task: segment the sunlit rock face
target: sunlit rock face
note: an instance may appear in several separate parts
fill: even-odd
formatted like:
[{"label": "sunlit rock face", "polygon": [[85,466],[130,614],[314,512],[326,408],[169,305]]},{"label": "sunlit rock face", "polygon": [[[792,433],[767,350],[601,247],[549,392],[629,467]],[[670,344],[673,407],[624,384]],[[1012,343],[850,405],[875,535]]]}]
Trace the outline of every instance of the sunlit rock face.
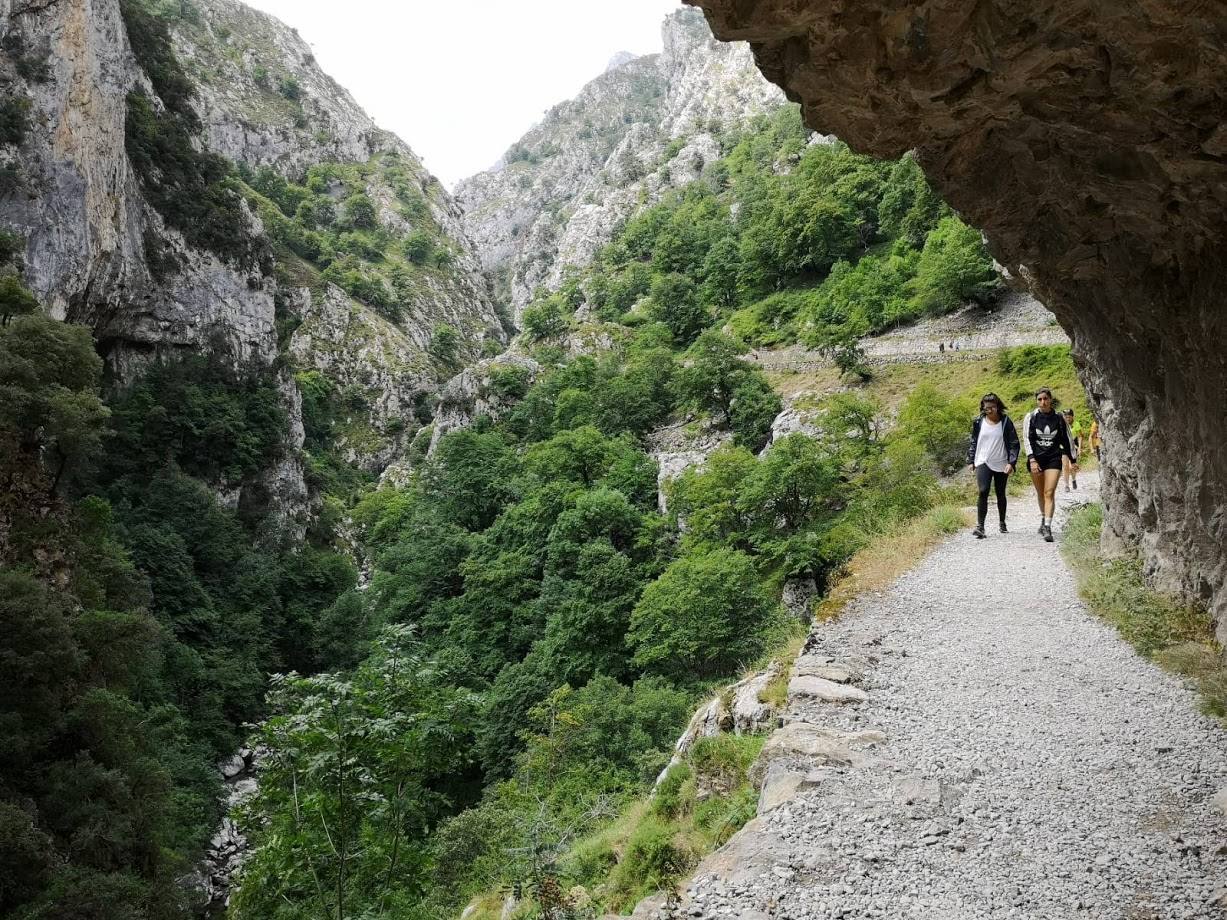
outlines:
[{"label": "sunlit rock face", "polygon": [[913,148],[933,183],[968,220],[985,230],[995,254],[1049,306],[1072,337],[1079,366],[1104,428],[1106,541],[1138,543],[1158,585],[1207,602],[1216,616],[1220,638],[1227,638],[1227,465],[1223,404],[1227,389],[1227,265],[1222,256],[1227,228],[1227,17],[1221,6],[1143,0],[1128,4],[1089,0],[987,0],[974,4],[868,0],[686,0],[703,8],[718,39],[749,41],[762,72],[803,106],[808,124],[868,153],[891,158]]}]

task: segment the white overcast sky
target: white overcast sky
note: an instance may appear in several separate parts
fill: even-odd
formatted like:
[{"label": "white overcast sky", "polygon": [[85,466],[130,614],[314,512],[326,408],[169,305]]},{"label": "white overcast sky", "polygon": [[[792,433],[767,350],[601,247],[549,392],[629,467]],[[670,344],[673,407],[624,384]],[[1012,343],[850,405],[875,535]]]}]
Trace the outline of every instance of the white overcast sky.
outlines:
[{"label": "white overcast sky", "polygon": [[246,0],[250,5],[273,14],[295,28],[312,47],[321,66],[350,92],[381,126],[397,133],[423,158],[427,167],[450,189],[460,179],[487,168],[551,106],[576,94],[619,50],[642,54],[660,51],[660,24],[668,13],[680,6],[679,0],[466,0]]}]

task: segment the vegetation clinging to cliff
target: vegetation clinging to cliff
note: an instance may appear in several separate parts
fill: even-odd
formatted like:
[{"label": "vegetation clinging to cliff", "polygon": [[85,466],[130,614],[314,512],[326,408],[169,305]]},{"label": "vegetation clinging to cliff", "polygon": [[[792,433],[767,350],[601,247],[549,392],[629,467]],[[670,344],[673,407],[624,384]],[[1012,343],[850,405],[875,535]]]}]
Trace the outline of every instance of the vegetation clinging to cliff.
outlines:
[{"label": "vegetation clinging to cliff", "polygon": [[679,345],[691,342],[706,327],[725,324],[751,347],[801,342],[819,347],[842,343],[927,314],[946,312],[970,300],[987,301],[1001,285],[978,233],[961,222],[928,186],[910,155],[890,164],[854,154],[840,143],[808,144],[796,107],[785,106],[726,141],[727,155],[706,167],[702,178],[631,218],[589,268],[577,272],[557,293],[541,292],[524,313],[524,326],[534,337],[545,338],[566,321],[576,305],[586,301],[603,321],[635,324],[650,319],[666,323]]}]

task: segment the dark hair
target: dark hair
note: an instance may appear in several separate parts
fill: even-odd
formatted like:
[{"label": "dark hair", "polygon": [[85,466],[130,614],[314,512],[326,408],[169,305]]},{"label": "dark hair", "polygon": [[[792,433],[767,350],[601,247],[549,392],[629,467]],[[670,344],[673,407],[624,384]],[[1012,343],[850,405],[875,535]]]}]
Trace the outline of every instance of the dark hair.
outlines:
[{"label": "dark hair", "polygon": [[1075,417],[1075,413],[1073,409],[1064,409],[1064,414],[1071,417]]},{"label": "dark hair", "polygon": [[980,401],[980,414],[985,415],[984,406],[985,402],[994,402],[997,406],[999,415],[1003,417],[1006,413],[1006,406],[998,395],[992,391],[984,395]]},{"label": "dark hair", "polygon": [[1051,402],[1051,410],[1056,411],[1060,405],[1060,401],[1053,394],[1052,390],[1046,386],[1042,386],[1036,390],[1035,395],[1037,399],[1042,394],[1047,394]]}]

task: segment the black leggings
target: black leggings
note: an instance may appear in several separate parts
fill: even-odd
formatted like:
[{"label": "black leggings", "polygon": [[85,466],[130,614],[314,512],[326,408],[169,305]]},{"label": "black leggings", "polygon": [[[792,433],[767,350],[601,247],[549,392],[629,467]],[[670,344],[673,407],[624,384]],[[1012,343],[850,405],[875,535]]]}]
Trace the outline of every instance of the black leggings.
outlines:
[{"label": "black leggings", "polygon": [[982,464],[976,468],[976,474],[979,491],[977,508],[979,525],[983,527],[987,513],[990,484],[995,487],[998,508],[1000,520],[1004,522],[1006,518],[1007,501],[1006,492],[1008,480],[1008,473],[994,471],[986,464]]}]

